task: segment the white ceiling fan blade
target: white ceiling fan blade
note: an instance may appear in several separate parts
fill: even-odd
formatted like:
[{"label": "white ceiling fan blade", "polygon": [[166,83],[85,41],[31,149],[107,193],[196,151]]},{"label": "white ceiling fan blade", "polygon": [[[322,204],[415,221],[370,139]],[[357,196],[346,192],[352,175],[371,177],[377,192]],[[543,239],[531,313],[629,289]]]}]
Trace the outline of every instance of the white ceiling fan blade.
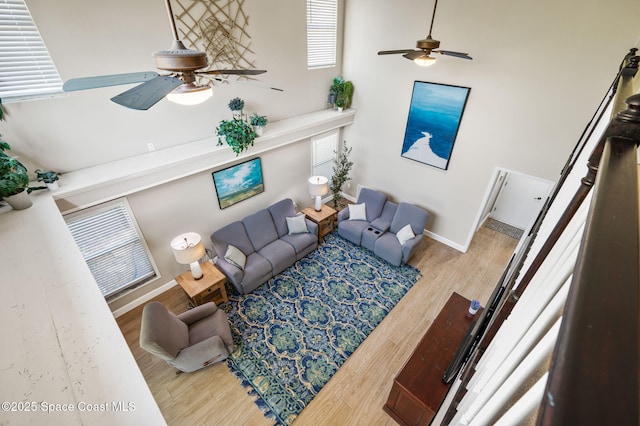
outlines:
[{"label": "white ceiling fan blade", "polygon": [[155,72],[137,72],[135,73],[131,73],[77,78],[66,81],[63,85],[63,90],[66,92],[82,90],[105,87],[144,82],[159,76],[159,74]]}]

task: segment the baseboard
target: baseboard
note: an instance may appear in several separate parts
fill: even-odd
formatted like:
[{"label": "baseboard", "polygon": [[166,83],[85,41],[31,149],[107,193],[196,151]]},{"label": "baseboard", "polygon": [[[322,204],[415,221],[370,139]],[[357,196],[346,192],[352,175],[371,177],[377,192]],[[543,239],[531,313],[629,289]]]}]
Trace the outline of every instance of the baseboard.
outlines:
[{"label": "baseboard", "polygon": [[459,251],[463,253],[466,253],[468,249],[468,246],[464,246],[447,239],[443,237],[428,230],[424,230],[424,235]]},{"label": "baseboard", "polygon": [[146,302],[179,284],[174,280],[172,280],[167,283],[145,294],[141,297],[112,312],[115,318],[117,318],[122,315],[141,305]]}]

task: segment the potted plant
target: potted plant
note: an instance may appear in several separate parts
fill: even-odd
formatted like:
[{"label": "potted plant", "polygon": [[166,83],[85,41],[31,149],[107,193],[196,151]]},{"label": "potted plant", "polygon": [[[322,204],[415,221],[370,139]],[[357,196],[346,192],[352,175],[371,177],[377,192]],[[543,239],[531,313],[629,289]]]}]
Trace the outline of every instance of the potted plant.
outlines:
[{"label": "potted plant", "polygon": [[345,102],[341,94],[340,96],[336,101],[336,105],[339,112],[342,112],[344,108],[345,104]]},{"label": "potted plant", "polygon": [[343,142],[342,150],[338,156],[334,165],[331,180],[331,191],[335,209],[338,210],[345,207],[343,202],[344,198],[342,196],[342,187],[346,181],[350,179],[349,173],[353,165],[349,158],[352,148],[348,146],[346,141]]},{"label": "potted plant", "polygon": [[243,110],[244,106],[244,102],[241,98],[237,97],[232,99],[231,99],[228,105],[233,114],[233,118],[236,119],[244,119],[244,115]]},{"label": "potted plant", "polygon": [[333,106],[337,101],[338,97],[342,94],[343,88],[343,84],[344,82],[341,76],[335,76],[333,80],[329,90],[329,99],[328,97],[329,103]]},{"label": "potted plant", "polygon": [[344,108],[347,109],[351,107],[352,100],[354,89],[353,83],[350,81],[344,81],[342,87],[342,94],[344,102]]},{"label": "potted plant", "polygon": [[56,190],[59,186],[57,182],[59,179],[59,173],[52,171],[48,171],[37,169],[36,172],[37,181],[44,182],[49,190]]},{"label": "potted plant", "polygon": [[14,157],[9,156],[4,152],[11,149],[10,145],[0,138],[0,197],[16,210],[21,210],[30,207],[32,203],[28,196],[29,179],[26,168]]},{"label": "potted plant", "polygon": [[254,112],[250,119],[250,124],[252,125],[255,132],[260,137],[263,133],[264,128],[268,122],[268,120],[266,116],[262,116],[257,114],[257,112]]},{"label": "potted plant", "polygon": [[216,132],[218,136],[218,146],[223,145],[223,137],[227,143],[237,155],[247,149],[254,144],[254,140],[257,135],[252,126],[247,123],[244,119],[244,115],[242,111],[244,106],[244,101],[237,97],[231,100],[228,105],[233,113],[233,119],[229,120],[222,120],[216,128]]},{"label": "potted plant", "polygon": [[223,145],[222,137],[224,137],[227,143],[237,155],[246,150],[249,146],[253,146],[254,140],[257,135],[251,126],[243,120],[235,118],[231,120],[222,120],[216,130],[218,137],[218,146]]}]

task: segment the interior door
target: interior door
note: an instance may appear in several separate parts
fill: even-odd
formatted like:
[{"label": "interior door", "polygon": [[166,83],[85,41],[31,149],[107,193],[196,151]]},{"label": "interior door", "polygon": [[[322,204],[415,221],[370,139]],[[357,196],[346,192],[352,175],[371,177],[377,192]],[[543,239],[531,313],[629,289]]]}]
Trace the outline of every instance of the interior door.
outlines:
[{"label": "interior door", "polygon": [[509,173],[505,181],[489,216],[494,219],[518,228],[525,230],[536,218],[552,188],[553,183],[521,174]]}]

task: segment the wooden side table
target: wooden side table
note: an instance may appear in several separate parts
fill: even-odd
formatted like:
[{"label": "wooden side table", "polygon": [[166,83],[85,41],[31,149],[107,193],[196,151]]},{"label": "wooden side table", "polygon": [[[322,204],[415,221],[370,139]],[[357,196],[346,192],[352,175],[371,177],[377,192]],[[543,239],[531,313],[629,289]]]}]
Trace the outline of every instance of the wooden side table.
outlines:
[{"label": "wooden side table", "polygon": [[201,264],[203,275],[199,280],[194,279],[190,270],[174,278],[185,292],[194,306],[196,306],[211,301],[217,304],[229,301],[225,288],[226,278],[222,272],[217,269],[214,265],[209,262],[205,262]]},{"label": "wooden side table", "polygon": [[337,211],[329,206],[323,204],[320,212],[316,211],[314,207],[308,207],[302,210],[306,217],[318,225],[318,240],[319,242],[323,240],[324,236],[333,231],[337,220]]}]

